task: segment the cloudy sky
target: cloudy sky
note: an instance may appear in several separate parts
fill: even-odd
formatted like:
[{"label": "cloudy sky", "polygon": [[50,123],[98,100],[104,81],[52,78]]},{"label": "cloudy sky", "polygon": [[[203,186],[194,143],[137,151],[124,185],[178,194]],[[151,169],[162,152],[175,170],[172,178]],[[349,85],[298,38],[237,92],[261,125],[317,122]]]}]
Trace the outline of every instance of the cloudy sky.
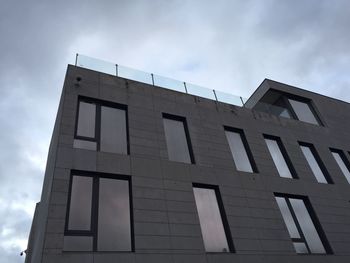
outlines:
[{"label": "cloudy sky", "polygon": [[0,12],[0,258],[3,263],[24,262],[19,254],[26,246],[35,203],[39,201],[47,153],[67,63],[74,63],[75,53],[80,53],[181,80],[243,96],[248,98],[264,78],[269,78],[350,102],[350,36],[349,32],[350,18],[350,0],[278,0],[176,1],[170,0],[135,1],[128,0],[102,1],[31,1],[1,0]]}]

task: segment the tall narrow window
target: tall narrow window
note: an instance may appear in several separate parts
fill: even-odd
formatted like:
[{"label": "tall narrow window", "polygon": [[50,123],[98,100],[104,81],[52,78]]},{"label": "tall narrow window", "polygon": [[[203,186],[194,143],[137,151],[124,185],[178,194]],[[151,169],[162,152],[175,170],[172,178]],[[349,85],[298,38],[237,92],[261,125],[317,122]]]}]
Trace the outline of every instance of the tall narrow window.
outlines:
[{"label": "tall narrow window", "polygon": [[96,119],[96,106],[93,102],[87,101],[79,101],[78,108],[78,113],[74,143],[74,147],[78,148],[82,148],[92,150],[97,150],[96,135],[96,123],[95,125]]},{"label": "tall narrow window", "polygon": [[268,135],[264,135],[265,141],[279,174],[281,177],[290,178],[297,178],[296,173],[289,158],[280,138],[273,136]]},{"label": "tall narrow window", "polygon": [[163,113],[163,121],[166,140],[169,160],[174,161],[188,163],[194,163],[194,159],[188,130],[186,120],[185,118],[169,114]]},{"label": "tall narrow window", "polygon": [[342,172],[346,178],[349,183],[350,183],[350,164],[343,151],[335,149],[330,149],[333,156]]},{"label": "tall narrow window", "polygon": [[68,229],[87,231],[91,229],[91,219],[92,197],[92,178],[83,176],[74,176],[72,180],[71,191],[71,197],[69,213],[68,225]]},{"label": "tall narrow window", "polygon": [[235,165],[237,170],[247,172],[257,172],[257,169],[250,150],[247,141],[243,132],[243,130],[233,128],[229,127],[225,127],[225,132],[233,158]]},{"label": "tall narrow window", "polygon": [[130,184],[129,177],[117,175],[95,174],[96,173],[74,171],[72,174],[65,230],[64,243],[64,251],[133,251],[131,216],[130,189]]},{"label": "tall narrow window", "polygon": [[316,116],[312,107],[310,104],[311,103],[304,102],[297,100],[292,99],[288,99],[289,103],[290,103],[293,110],[299,120],[317,125],[321,124],[320,123]]},{"label": "tall narrow window", "polygon": [[332,253],[331,249],[326,239],[324,234],[307,198],[303,197],[303,198],[287,195],[279,194],[275,194],[275,198],[290,236],[293,242],[294,247],[297,253],[302,254],[306,254],[310,253],[321,254]]},{"label": "tall narrow window", "polygon": [[126,114],[125,110],[115,108],[111,107],[101,106],[101,117],[100,146],[100,150],[104,152],[127,154],[127,137],[126,118]]},{"label": "tall narrow window", "polygon": [[199,217],[200,225],[205,248],[206,252],[233,252],[234,250],[231,236],[224,211],[218,188],[212,186],[193,184],[193,188],[195,200]]},{"label": "tall narrow window", "polygon": [[333,183],[333,182],[329,175],[327,170],[324,165],[316,150],[312,144],[305,143],[299,142],[302,151],[314,175],[319,183]]},{"label": "tall narrow window", "polygon": [[78,148],[107,152],[124,154],[128,154],[127,114],[127,109],[125,105],[123,105],[80,97],[78,107],[78,113],[77,117],[75,137],[73,147]]}]

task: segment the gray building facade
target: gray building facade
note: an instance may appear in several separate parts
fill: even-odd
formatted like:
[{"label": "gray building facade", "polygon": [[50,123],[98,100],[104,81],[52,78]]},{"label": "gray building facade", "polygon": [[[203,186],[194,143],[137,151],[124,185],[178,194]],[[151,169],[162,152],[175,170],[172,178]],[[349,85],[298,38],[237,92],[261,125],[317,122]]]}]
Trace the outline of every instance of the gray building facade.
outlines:
[{"label": "gray building facade", "polygon": [[241,107],[174,91],[75,66],[69,65],[67,71],[49,152],[41,200],[37,205],[28,244],[26,263],[46,263],[169,262],[173,263],[198,262],[212,263],[217,262],[350,262],[350,140],[350,104],[335,99],[270,80],[264,80],[247,102]]}]

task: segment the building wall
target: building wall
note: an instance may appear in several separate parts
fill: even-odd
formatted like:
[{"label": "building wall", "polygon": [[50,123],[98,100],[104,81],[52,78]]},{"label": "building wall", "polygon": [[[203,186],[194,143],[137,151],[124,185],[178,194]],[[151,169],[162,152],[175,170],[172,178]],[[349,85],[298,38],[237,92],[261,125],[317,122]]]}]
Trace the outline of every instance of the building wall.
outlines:
[{"label": "building wall", "polygon": [[[347,135],[350,131],[350,105],[327,97],[297,89],[275,82],[268,84],[276,88],[312,99],[326,126],[317,126],[293,120],[285,119],[254,111],[144,84],[80,68],[69,66],[65,82],[57,151],[53,173],[53,178],[43,250],[42,262],[88,263],[113,262],[252,262],[350,262],[350,186],[338,167],[328,148],[332,147],[350,151],[350,142]],[[132,185],[135,251],[131,253],[75,252],[62,252],[69,182],[71,169],[131,175]],[[130,156],[77,149],[72,148],[73,142],[78,94],[128,105]],[[289,193],[308,196],[335,255],[296,255],[290,238],[274,197],[273,192]],[[205,253],[192,187],[192,182],[219,185],[236,252],[232,253]],[[162,117],[163,112],[186,117],[196,163],[188,164],[173,162],[168,160]],[[238,172],[235,168],[224,131],[223,125],[243,129],[258,169],[259,173]],[[267,148],[262,134],[280,136],[300,179],[286,179],[279,176]],[[334,181],[333,185],[317,183],[301,152],[298,141],[313,143]],[[74,85],[77,75],[83,78],[79,88]]]}]

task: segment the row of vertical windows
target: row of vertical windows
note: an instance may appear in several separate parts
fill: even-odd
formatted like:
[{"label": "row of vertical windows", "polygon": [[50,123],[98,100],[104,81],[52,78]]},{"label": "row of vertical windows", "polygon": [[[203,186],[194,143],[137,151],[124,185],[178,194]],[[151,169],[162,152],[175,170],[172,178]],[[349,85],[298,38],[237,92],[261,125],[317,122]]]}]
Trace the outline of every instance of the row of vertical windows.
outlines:
[{"label": "row of vertical windows", "polygon": [[[99,174],[90,172],[72,171],[71,178],[63,250],[68,251],[134,251],[131,194],[131,182],[129,176]],[[275,198],[288,232],[293,243],[296,253],[303,254],[311,253],[324,254],[332,252],[314,212],[308,199],[304,197],[275,193]],[[234,245],[218,186],[193,183],[193,190],[204,246],[206,252],[234,252]]]},{"label": "row of vertical windows", "polygon": [[[75,135],[73,147],[122,154],[129,154],[129,148],[127,122],[127,107],[123,105],[95,100],[81,97],[79,100],[77,115]],[[163,123],[169,160],[174,161],[188,163],[195,163],[195,161],[186,120],[184,117],[163,113]],[[225,133],[235,166],[238,171],[255,173],[259,171],[255,163],[243,130],[224,126]],[[281,177],[290,178],[298,178],[297,174],[285,149],[280,138],[269,135],[264,135],[265,142],[278,172]],[[299,142],[300,147],[303,154],[308,163],[313,174],[319,183],[333,183],[332,179],[313,145],[308,143]],[[350,184],[350,163],[342,151],[334,149],[330,149],[333,156],[347,180]],[[289,99],[291,104],[297,114],[299,108],[305,108],[307,106],[300,106],[300,102]],[[311,116],[310,114],[306,114],[311,122]]]},{"label": "row of vertical windows", "polygon": [[[132,215],[131,181],[128,176],[121,176],[72,171],[64,240],[64,251],[134,251]],[[122,154],[129,154],[127,115],[127,106],[83,98],[79,98],[74,143],[74,148],[80,148]],[[275,198],[285,224],[294,246],[296,252],[301,254],[310,253],[324,254],[332,252],[308,199],[303,197],[275,193]],[[234,252],[234,247],[222,200],[217,186],[198,184],[193,184],[193,192],[198,214],[204,246],[207,252]],[[187,163],[195,163],[186,118],[163,113],[163,124],[169,160]],[[230,127],[224,127],[227,140],[237,170],[254,173],[258,171],[243,130]],[[264,135],[265,142],[280,176],[287,178],[298,178],[294,168],[280,138],[269,135]],[[327,171],[313,145],[299,142],[300,148],[318,182],[323,183],[333,183]],[[316,124],[319,122],[312,113],[309,106],[309,110],[299,102],[288,99],[299,120]],[[350,184],[349,162],[342,151],[331,149],[332,155]]]}]

